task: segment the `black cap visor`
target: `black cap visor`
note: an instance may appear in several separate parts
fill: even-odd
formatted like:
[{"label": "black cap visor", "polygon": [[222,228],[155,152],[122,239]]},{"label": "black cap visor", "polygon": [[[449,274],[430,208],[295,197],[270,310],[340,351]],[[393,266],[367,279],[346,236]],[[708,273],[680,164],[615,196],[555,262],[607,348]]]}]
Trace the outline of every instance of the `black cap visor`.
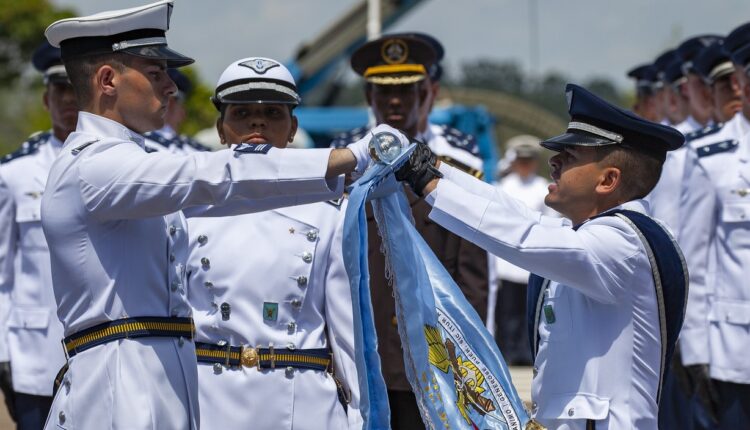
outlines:
[{"label": "black cap visor", "polygon": [[618,142],[588,133],[576,131],[577,132],[568,132],[545,140],[540,143],[543,147],[556,152],[561,152],[566,146],[599,146],[616,145]]},{"label": "black cap visor", "polygon": [[61,83],[69,85],[71,85],[71,83],[69,79],[67,74],[63,73],[52,73],[54,74],[45,75],[44,79],[45,83]]},{"label": "black cap visor", "polygon": [[161,44],[157,45],[135,46],[134,47],[123,49],[120,52],[144,58],[160,60],[166,60],[168,68],[178,68],[192,64],[195,60],[189,57],[183,55],[171,49],[166,44]]},{"label": "black cap visor", "polygon": [[271,90],[251,90],[249,91],[243,91],[224,96],[220,99],[215,96],[211,98],[217,108],[223,104],[282,104],[299,105],[299,100],[289,95]]}]

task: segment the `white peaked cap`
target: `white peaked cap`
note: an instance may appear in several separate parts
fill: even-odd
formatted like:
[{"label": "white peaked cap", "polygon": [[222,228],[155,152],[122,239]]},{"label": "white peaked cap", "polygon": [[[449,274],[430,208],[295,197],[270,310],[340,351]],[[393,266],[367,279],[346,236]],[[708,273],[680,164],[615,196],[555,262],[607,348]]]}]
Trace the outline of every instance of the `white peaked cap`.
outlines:
[{"label": "white peaked cap", "polygon": [[262,57],[250,57],[235,61],[226,68],[218,80],[212,101],[218,109],[223,103],[269,103],[298,105],[301,101],[293,76],[287,68],[278,61]]}]

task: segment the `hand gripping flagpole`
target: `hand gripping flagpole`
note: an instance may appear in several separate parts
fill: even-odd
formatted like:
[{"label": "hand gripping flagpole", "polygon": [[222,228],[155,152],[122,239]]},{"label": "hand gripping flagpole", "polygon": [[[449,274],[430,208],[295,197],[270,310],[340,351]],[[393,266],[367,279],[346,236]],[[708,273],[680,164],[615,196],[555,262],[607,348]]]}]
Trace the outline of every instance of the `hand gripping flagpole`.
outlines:
[{"label": "hand gripping flagpole", "polygon": [[407,159],[415,145],[405,146],[393,133],[377,133],[370,141],[371,156],[377,161],[351,188],[344,228],[344,241],[349,249],[343,255],[352,290],[356,355],[361,394],[361,409],[366,429],[390,429],[390,415],[386,387],[381,373],[370,297],[367,249],[366,201],[371,200],[381,236],[388,269],[388,277],[393,286],[399,332],[402,342],[407,377],[414,392],[425,425],[431,429],[536,430],[544,428],[530,418],[510,379],[510,374],[499,350],[479,317],[414,227],[408,202],[392,175]]}]

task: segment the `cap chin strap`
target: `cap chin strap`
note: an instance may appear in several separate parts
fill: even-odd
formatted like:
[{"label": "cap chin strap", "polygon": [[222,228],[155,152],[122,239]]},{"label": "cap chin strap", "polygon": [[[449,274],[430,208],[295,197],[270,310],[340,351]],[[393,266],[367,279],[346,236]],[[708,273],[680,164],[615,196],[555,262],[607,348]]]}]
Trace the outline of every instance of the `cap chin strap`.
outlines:
[{"label": "cap chin strap", "polygon": [[708,75],[707,80],[709,84],[711,84],[716,81],[718,77],[734,72],[734,66],[731,61],[727,61],[717,65],[712,69]]},{"label": "cap chin strap", "polygon": [[618,143],[622,143],[624,139],[622,135],[609,131],[587,123],[573,121],[568,124],[568,129],[579,130],[587,132],[604,138]]},{"label": "cap chin strap", "polygon": [[146,46],[155,45],[167,45],[167,39],[164,37],[150,37],[148,38],[143,38],[131,40],[122,41],[117,43],[112,44],[112,50],[116,52],[126,49],[134,47]]},{"label": "cap chin strap", "polygon": [[297,92],[285,86],[268,82],[250,82],[232,86],[225,89],[216,94],[216,100],[223,101],[225,97],[239,92],[255,90],[268,90],[282,93],[291,97],[299,103],[301,99]]}]

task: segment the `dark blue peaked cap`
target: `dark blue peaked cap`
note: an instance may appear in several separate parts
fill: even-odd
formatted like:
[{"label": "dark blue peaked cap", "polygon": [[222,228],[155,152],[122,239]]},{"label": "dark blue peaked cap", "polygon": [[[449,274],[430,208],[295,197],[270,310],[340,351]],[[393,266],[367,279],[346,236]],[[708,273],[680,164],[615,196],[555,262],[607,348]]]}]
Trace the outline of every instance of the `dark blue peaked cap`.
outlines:
[{"label": "dark blue peaked cap", "polygon": [[661,77],[664,82],[670,85],[675,85],[680,84],[685,76],[684,70],[682,66],[683,62],[679,56],[675,56],[672,61],[667,64],[663,70]]},{"label": "dark blue peaked cap", "polygon": [[725,49],[729,52],[732,59],[735,63],[744,66],[748,65],[750,62],[750,23],[746,23],[736,28],[725,38],[724,43]]},{"label": "dark blue peaked cap", "polygon": [[657,70],[653,64],[643,64],[635,67],[627,72],[627,76],[635,80],[636,82],[636,87],[641,88],[653,88],[658,83]]},{"label": "dark blue peaked cap", "polygon": [[695,57],[700,54],[702,50],[722,37],[718,35],[706,34],[692,37],[680,44],[676,51],[681,58],[684,66],[683,71],[686,73],[693,70],[692,65]]},{"label": "dark blue peaked cap", "polygon": [[407,37],[420,39],[432,47],[436,55],[435,62],[427,70],[431,80],[438,81],[441,79],[443,73],[443,69],[440,63],[443,59],[445,53],[443,45],[435,38],[429,34],[418,32],[403,32],[401,33],[395,33],[389,34],[389,36],[398,37]]},{"label": "dark blue peaked cap", "polygon": [[734,68],[728,52],[724,48],[722,38],[707,47],[696,57],[693,60],[693,67],[695,72],[708,84],[713,84],[719,78],[733,72]]},{"label": "dark blue peaked cap", "polygon": [[50,43],[45,40],[34,52],[32,56],[32,64],[37,71],[43,73],[52,66],[62,64],[61,53],[60,48],[53,47]]},{"label": "dark blue peaked cap", "polygon": [[45,84],[51,81],[58,82],[68,82],[67,74],[62,62],[60,48],[53,47],[46,39],[34,52],[32,56],[32,64],[36,70],[44,75]]},{"label": "dark blue peaked cap", "polygon": [[679,57],[676,52],[676,51],[672,49],[665,52],[658,56],[653,63],[657,70],[657,73],[663,73],[667,66],[674,61],[679,59]]},{"label": "dark blue peaked cap", "polygon": [[626,110],[621,109],[608,103],[580,86],[569,83],[566,87],[566,92],[571,120],[565,133],[541,142],[544,147],[557,152],[561,151],[567,146],[597,146],[620,145],[625,148],[636,149],[652,153],[663,158],[667,151],[678,149],[684,144],[684,137],[681,133],[670,127],[648,121]]},{"label": "dark blue peaked cap", "polygon": [[170,77],[174,82],[178,89],[180,91],[186,94],[190,93],[192,89],[192,83],[186,75],[177,69],[173,68],[168,68],[167,72]]}]

